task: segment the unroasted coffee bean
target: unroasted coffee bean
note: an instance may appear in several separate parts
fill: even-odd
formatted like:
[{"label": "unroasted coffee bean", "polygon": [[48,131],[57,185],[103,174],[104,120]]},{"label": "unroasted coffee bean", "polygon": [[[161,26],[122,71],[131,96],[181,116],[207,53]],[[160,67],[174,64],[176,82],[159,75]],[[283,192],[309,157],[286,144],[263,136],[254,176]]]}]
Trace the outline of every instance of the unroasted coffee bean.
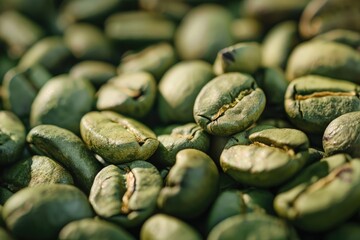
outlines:
[{"label": "unroasted coffee bean", "polygon": [[132,73],[127,73],[111,79],[98,90],[97,95],[97,101],[96,106],[98,110],[108,110],[120,113],[133,118],[140,118],[149,113],[154,103],[156,95],[156,82],[152,75],[146,72],[136,72]]},{"label": "unroasted coffee bean", "polygon": [[331,78],[335,78],[360,83],[360,53],[355,49],[343,44],[335,42],[318,40],[314,41],[310,41],[304,42],[296,46],[289,57],[286,70],[286,74],[289,81],[307,75],[318,75]]},{"label": "unroasted coffee bean", "polygon": [[101,217],[125,227],[132,227],[141,225],[155,210],[157,198],[162,186],[162,179],[157,169],[150,163],[143,161],[134,161],[130,163],[118,165],[110,165],[102,169],[95,178],[89,197],[90,202],[97,214]]},{"label": "unroasted coffee bean", "polygon": [[0,111],[0,165],[5,165],[16,162],[20,157],[23,151],[25,143],[25,128],[23,124],[17,116],[11,112],[7,111]]},{"label": "unroasted coffee bean", "polygon": [[43,124],[52,124],[69,130],[78,135],[80,131],[80,121],[83,115],[91,110],[94,100],[95,90],[88,80],[80,78],[79,79],[73,78],[67,75],[59,75],[46,82],[37,95],[32,103],[30,117],[30,125],[33,127]]},{"label": "unroasted coffee bean", "polygon": [[351,159],[350,155],[342,154],[338,154],[323,159],[309,166],[292,180],[280,189],[280,193],[274,198],[274,207],[278,215],[287,219],[300,228],[312,232],[328,230],[350,218],[356,208],[357,210],[360,204],[358,201],[360,194],[360,163],[359,159]]},{"label": "unroasted coffee bean", "polygon": [[255,213],[249,213],[251,214],[237,215],[233,216],[226,219],[215,226],[208,236],[208,240],[216,240],[225,239],[227,240],[239,238],[242,239],[262,239],[266,240],[279,239],[285,239],[294,240],[298,239],[297,235],[293,228],[287,224],[284,220],[270,215]]},{"label": "unroasted coffee bean", "polygon": [[65,184],[73,184],[73,179],[69,172],[65,169],[58,163],[51,159],[45,156],[34,155],[30,158],[23,159],[10,166],[5,168],[0,171],[0,177],[1,185],[14,192],[26,187],[31,187],[39,185],[54,183]]},{"label": "unroasted coffee bean", "polygon": [[56,36],[47,37],[42,39],[35,44],[25,52],[25,53],[21,58],[18,66],[22,69],[25,69],[34,65],[35,64],[41,64],[47,69],[51,71],[56,71],[60,69],[62,64],[70,57],[70,51],[66,46],[62,38]]},{"label": "unroasted coffee bean", "polygon": [[309,3],[304,10],[301,17],[299,24],[299,28],[301,35],[305,38],[310,38],[317,35],[333,29],[345,29],[357,31],[360,31],[360,23],[359,25],[360,18],[359,11],[360,7],[360,3],[358,1],[346,0],[314,0]]},{"label": "unroasted coffee bean", "polygon": [[254,79],[249,75],[238,73],[228,73],[219,76],[212,80],[203,87],[196,98],[194,106],[194,118],[197,123],[210,134],[222,136],[228,136],[241,131],[247,128],[258,120],[265,107],[265,103],[266,101],[264,93],[256,84]]},{"label": "unroasted coffee bean", "polygon": [[132,236],[122,228],[104,220],[86,218],[78,221],[73,221],[68,224],[60,231],[58,239],[61,240],[96,240],[100,239],[115,240],[134,240],[133,236]]},{"label": "unroasted coffee bean", "polygon": [[67,46],[76,58],[90,60],[109,60],[112,54],[109,40],[107,39],[102,31],[93,25],[84,23],[78,23],[69,26],[66,30],[64,34],[64,40]]},{"label": "unroasted coffee bean", "polygon": [[214,72],[218,75],[228,72],[240,72],[245,73],[252,74],[260,67],[261,61],[261,49],[260,45],[256,42],[248,42],[246,43],[239,43],[223,49],[218,52],[216,59],[214,63]]},{"label": "unroasted coffee bean", "polygon": [[194,122],[193,110],[196,97],[204,86],[211,80],[212,80],[214,76],[211,65],[203,61],[195,60],[190,61],[183,61],[172,66],[165,74],[160,81],[158,87],[159,91],[158,104],[158,110],[160,119],[165,123],[171,122],[182,123]]},{"label": "unroasted coffee bean", "polygon": [[197,149],[206,153],[209,148],[210,144],[210,138],[206,132],[200,127],[194,123],[189,123],[187,124],[178,126],[171,128],[169,133],[166,132],[158,136],[159,145],[156,151],[152,157],[152,159],[154,162],[163,166],[174,166],[176,159],[176,155],[180,150],[190,148]]},{"label": "unroasted coffee bean", "polygon": [[260,187],[271,187],[279,185],[283,183],[300,171],[307,161],[309,155],[308,151],[309,141],[306,135],[299,130],[282,128],[282,129],[273,128],[268,126],[257,126],[247,131],[234,135],[225,147],[220,157],[220,164],[224,172],[228,174],[237,181],[246,185]]},{"label": "unroasted coffee bean", "polygon": [[72,221],[92,217],[93,213],[90,205],[85,194],[75,187],[74,186],[59,184],[50,184],[39,186],[26,188],[16,193],[5,203],[3,211],[3,216],[7,226],[12,234],[19,239],[55,239],[63,226]]},{"label": "unroasted coffee bean", "polygon": [[204,4],[192,9],[183,19],[176,31],[175,44],[177,50],[179,53],[181,59],[188,60],[199,59],[207,61],[211,63],[215,60],[217,52],[222,49],[233,44],[233,38],[231,34],[230,28],[232,17],[228,10],[219,5],[211,4]]},{"label": "unroasted coffee bean", "polygon": [[161,214],[156,214],[147,220],[141,228],[140,239],[145,240],[165,240],[169,239],[178,240],[184,239],[193,240],[198,240],[202,239],[199,233],[189,225],[187,223],[169,215]]},{"label": "unroasted coffee bean", "polygon": [[334,119],[326,128],[324,132],[323,139],[323,147],[325,154],[329,156],[333,155],[337,153],[346,153],[350,155],[355,158],[360,157],[360,111],[356,111],[341,115],[340,117]]},{"label": "unroasted coffee bean", "polygon": [[110,163],[117,164],[139,160],[147,160],[156,150],[159,143],[153,131],[143,124],[135,120],[110,111],[105,111],[101,112],[89,112],[82,118],[80,126],[81,130],[81,135],[88,148],[96,153]]},{"label": "unroasted coffee bean", "polygon": [[15,56],[18,58],[30,47],[42,37],[43,37],[44,33],[40,27],[40,26],[24,15],[19,12],[15,11],[5,11],[0,14],[0,39],[7,43],[9,54]]},{"label": "unroasted coffee bean", "polygon": [[4,77],[2,87],[2,93],[1,95],[3,102],[4,109],[14,112],[18,116],[22,118],[29,118],[32,103],[36,97],[37,94],[40,89],[51,77],[50,73],[41,65],[34,65],[25,70],[18,70],[17,68],[13,68],[8,71]]},{"label": "unroasted coffee bean", "polygon": [[269,67],[279,67],[283,68],[286,66],[288,58],[291,52],[296,45],[299,41],[297,34],[297,23],[294,21],[286,21],[280,23],[272,28],[269,32],[265,37],[263,42],[262,53],[262,65]]},{"label": "unroasted coffee bean", "polygon": [[45,155],[55,160],[67,168],[72,175],[76,184],[87,193],[89,192],[95,177],[102,167],[93,154],[86,146],[78,136],[68,130],[51,125],[39,125],[30,131],[27,136],[27,142],[29,143],[30,147],[36,154]]},{"label": "unroasted coffee bean", "polygon": [[171,169],[166,179],[166,186],[162,189],[158,198],[158,207],[164,213],[183,218],[193,218],[203,213],[212,202],[217,194],[219,174],[215,164],[209,156],[199,150],[193,149],[186,149],[179,151],[176,157],[176,163]]},{"label": "unroasted coffee bean", "polygon": [[322,134],[328,124],[334,119],[346,113],[360,110],[359,85],[350,82],[337,79],[334,79],[313,75],[299,78],[290,83],[285,94],[285,110],[290,121],[297,127],[304,131],[311,133],[317,133]]},{"label": "unroasted coffee bean", "polygon": [[161,41],[169,41],[173,38],[175,31],[175,24],[171,21],[162,16],[161,14],[151,13],[143,11],[134,11],[130,12],[121,12],[110,15],[107,19],[105,23],[105,32],[107,37],[123,44],[134,45],[144,45],[154,43]]},{"label": "unroasted coffee bean", "polygon": [[119,74],[136,72],[140,71],[144,71],[148,72],[154,76],[158,82],[163,75],[172,65],[176,63],[176,54],[173,46],[165,42],[161,43],[155,44],[148,47],[139,52],[127,55],[122,58],[118,70]]}]

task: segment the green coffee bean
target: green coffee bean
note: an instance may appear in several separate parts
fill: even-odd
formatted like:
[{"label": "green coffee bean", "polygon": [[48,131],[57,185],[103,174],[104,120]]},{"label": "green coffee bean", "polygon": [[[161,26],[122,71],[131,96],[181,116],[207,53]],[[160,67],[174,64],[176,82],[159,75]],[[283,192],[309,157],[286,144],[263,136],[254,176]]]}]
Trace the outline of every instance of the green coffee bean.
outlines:
[{"label": "green coffee bean", "polygon": [[53,160],[45,156],[41,156],[33,155],[35,156],[21,160],[10,166],[5,168],[0,171],[0,177],[1,185],[14,192],[26,187],[31,187],[44,184],[56,183],[63,184],[73,184],[73,179],[69,172],[65,169],[59,164]]},{"label": "green coffee bean", "polygon": [[207,240],[217,240],[246,239],[261,239],[265,240],[280,239],[286,239],[293,240],[298,239],[297,235],[293,228],[290,226],[283,220],[270,215],[255,213],[249,213],[251,214],[237,215],[233,216],[226,219],[215,226],[209,234]]},{"label": "green coffee bean", "polygon": [[342,29],[335,29],[316,36],[314,39],[318,39],[324,41],[332,41],[344,44],[349,46],[355,49],[359,49],[360,45],[360,32]]},{"label": "green coffee bean", "polygon": [[310,41],[304,42],[296,46],[292,52],[287,63],[286,74],[287,78],[290,80],[308,75],[319,75],[331,78],[335,78],[360,83],[360,68],[358,67],[360,63],[360,55],[357,50],[343,44],[334,42],[315,40],[317,41]]},{"label": "green coffee bean", "polygon": [[169,239],[178,240],[184,239],[191,240],[198,240],[202,239],[199,233],[188,224],[174,217],[168,215],[162,214],[156,214],[147,220],[143,225],[141,229],[140,238],[142,240],[165,240]]},{"label": "green coffee bean", "polygon": [[125,230],[111,223],[101,220],[87,218],[89,219],[84,219],[76,221],[71,222],[64,227],[60,232],[58,238],[60,240],[96,240],[100,239],[113,240],[134,240],[134,237],[132,236]]},{"label": "green coffee bean", "polygon": [[297,19],[301,14],[304,9],[311,0],[297,0],[289,2],[285,2],[282,0],[274,0],[270,2],[266,0],[245,0],[243,4],[242,11],[245,16],[252,17],[260,21],[266,26],[270,26],[282,21],[292,19]]},{"label": "green coffee bean", "polygon": [[88,80],[79,78],[80,79],[73,78],[68,75],[64,74],[55,77],[46,82],[46,84],[42,87],[32,103],[30,117],[30,123],[31,127],[43,124],[52,124],[69,130],[77,134],[80,132],[79,128],[80,121],[83,115],[91,110],[94,100],[95,90]]},{"label": "green coffee bean", "polygon": [[282,22],[275,26],[268,32],[263,41],[262,54],[262,62],[263,66],[272,67],[278,67],[285,68],[286,64],[291,51],[299,41],[297,34],[297,22],[293,21],[285,21],[287,22]]},{"label": "green coffee bean", "polygon": [[136,44],[140,45],[149,44],[161,41],[168,41],[172,40],[175,30],[175,24],[171,21],[167,19],[160,15],[154,13],[150,13],[142,11],[135,11],[131,12],[126,12],[116,13],[108,17],[105,23],[105,32],[108,37],[121,43],[125,44],[136,45]]},{"label": "green coffee bean", "polygon": [[89,60],[87,61],[83,61],[75,65],[70,69],[69,73],[70,77],[78,79],[79,78],[83,78],[88,80],[96,87],[98,87],[107,82],[111,78],[116,76],[116,67],[111,64],[105,62],[99,61],[93,61]]},{"label": "green coffee bean", "polygon": [[72,221],[92,217],[93,213],[90,205],[85,195],[78,189],[71,185],[55,184],[48,184],[50,185],[45,185],[22,189],[11,197],[5,204],[3,210],[3,216],[8,228],[15,237],[21,239],[55,239],[63,226]]},{"label": "green coffee bean", "polygon": [[358,85],[350,82],[337,79],[333,79],[314,75],[309,75],[295,80],[290,83],[285,94],[285,110],[288,117],[294,125],[304,131],[311,133],[317,133],[322,134],[326,127],[332,120],[345,113],[360,110],[360,104],[359,93],[360,89]]},{"label": "green coffee bean", "polygon": [[4,77],[1,96],[3,101],[4,109],[10,110],[20,117],[28,118],[30,114],[31,109],[31,105],[37,94],[39,90],[51,77],[50,73],[41,65],[35,65],[25,70],[18,70],[17,68],[13,68],[8,71]]},{"label": "green coffee bean", "polygon": [[156,82],[152,75],[146,72],[136,72],[132,73],[124,74],[113,78],[102,86],[97,93],[97,97],[96,108],[99,110],[109,110],[135,118],[141,118],[147,115],[153,106],[156,95]]},{"label": "green coffee bean", "polygon": [[240,183],[252,186],[261,187],[272,187],[283,183],[300,171],[307,161],[309,155],[308,151],[309,143],[307,136],[301,131],[294,129],[288,129],[284,128],[280,129],[273,128],[265,129],[269,126],[259,126],[253,129],[234,135],[232,140],[228,142],[220,157],[220,163],[222,170]]},{"label": "green coffee bean", "polygon": [[289,220],[299,228],[312,232],[329,230],[348,219],[359,208],[360,204],[358,200],[360,196],[360,163],[359,159],[351,159],[350,155],[342,154],[338,154],[323,159],[309,166],[281,189],[279,194],[274,198],[274,207],[278,215]]},{"label": "green coffee bean", "polygon": [[27,134],[27,141],[30,147],[36,154],[45,155],[63,165],[72,175],[77,185],[87,193],[89,192],[96,174],[99,172],[102,166],[96,159],[91,151],[89,151],[85,144],[81,140],[80,138],[73,133],[65,129],[51,125],[40,125],[34,128]]},{"label": "green coffee bean", "polygon": [[103,20],[111,13],[117,10],[121,9],[122,5],[124,4],[124,0],[103,0],[100,2],[96,0],[85,0],[87,1],[79,0],[74,0],[70,1],[66,1],[60,8],[59,15],[57,21],[58,27],[61,29],[65,29],[69,25],[75,22],[89,21],[95,22]]},{"label": "green coffee bean", "polygon": [[41,38],[44,34],[41,28],[34,22],[30,19],[18,12],[14,11],[7,11],[0,14],[0,38],[7,43],[10,54],[14,56],[19,57],[33,44]]},{"label": "green coffee bean", "polygon": [[344,114],[333,120],[326,128],[324,132],[323,139],[323,148],[326,155],[330,156],[337,153],[346,153],[350,155],[355,158],[360,157],[360,111],[357,111]]},{"label": "green coffee bean", "polygon": [[177,29],[175,39],[175,45],[181,59],[188,60],[199,59],[207,61],[212,63],[215,60],[217,52],[222,49],[233,44],[233,38],[230,29],[232,17],[229,11],[219,5],[211,4],[203,4],[190,10],[184,18]]},{"label": "green coffee bean", "polygon": [[264,109],[266,100],[263,91],[259,88],[257,86],[254,79],[249,75],[237,73],[228,73],[217,77],[204,86],[196,98],[193,111],[195,120],[201,127],[211,134],[222,136],[228,136],[241,131],[247,128],[255,122],[257,121]]},{"label": "green coffee bean", "polygon": [[23,124],[17,116],[11,112],[7,111],[0,111],[0,165],[5,165],[16,162],[20,157],[23,151],[25,143],[25,128]]},{"label": "green coffee bean", "polygon": [[218,182],[219,174],[215,164],[209,156],[199,150],[193,149],[185,149],[178,152],[175,165],[171,168],[166,180],[166,186],[162,189],[158,198],[158,207],[162,212],[183,218],[193,218],[198,216],[206,210],[215,198],[218,190]]},{"label": "green coffee bean", "polygon": [[89,200],[96,213],[101,217],[125,227],[130,227],[139,226],[155,211],[157,198],[162,186],[162,179],[157,169],[150,163],[143,161],[133,161],[133,162],[116,166],[114,165],[110,165],[104,168],[97,174],[90,192]]},{"label": "green coffee bean", "polygon": [[214,65],[214,71],[216,75],[219,75],[228,72],[239,72],[251,74],[255,72],[259,67],[261,63],[261,49],[259,43],[255,42],[248,42],[244,43],[239,43],[223,49],[219,51],[215,60]]},{"label": "green coffee bean", "polygon": [[235,41],[233,42],[257,41],[262,38],[261,37],[264,29],[263,29],[261,22],[253,18],[247,17],[241,17],[243,18],[234,19],[231,24],[231,31]]},{"label": "green coffee bean", "polygon": [[29,48],[21,58],[18,66],[22,69],[26,69],[36,64],[41,64],[47,69],[51,71],[55,71],[59,69],[64,62],[70,57],[70,51],[66,46],[62,38],[54,36],[44,38],[37,42]]},{"label": "green coffee bean", "polygon": [[227,190],[223,192],[219,195],[210,209],[207,221],[207,229],[209,233],[213,227],[227,218],[237,215],[246,214],[252,212],[266,213],[270,214],[273,212],[272,205],[273,199],[274,197],[271,192],[253,188],[241,191],[239,190]]},{"label": "green coffee bean", "polygon": [[359,10],[360,6],[359,2],[350,0],[315,0],[308,4],[304,10],[302,14],[301,18],[299,22],[299,30],[301,34],[304,38],[310,38],[319,34],[330,30],[339,28],[343,29],[347,29],[356,31],[360,31],[360,27],[358,23],[360,21]]},{"label": "green coffee bean", "polygon": [[135,120],[110,111],[104,111],[102,112],[90,112],[83,116],[80,125],[82,138],[89,148],[110,163],[119,164],[136,160],[146,160],[154,153],[157,148],[159,143],[154,133],[145,125]]},{"label": "green coffee bean", "polygon": [[171,122],[186,123],[194,121],[193,112],[194,104],[196,97],[204,85],[206,85],[214,76],[211,65],[203,61],[195,60],[191,61],[184,61],[174,65],[168,70],[160,81],[158,87],[159,91],[158,106],[159,117],[164,123]]},{"label": "green coffee bean", "polygon": [[93,60],[109,60],[112,54],[111,50],[110,42],[106,38],[104,34],[100,29],[93,25],[85,23],[76,23],[78,24],[73,24],[66,28],[64,35],[64,39],[65,43],[75,57],[80,59]]},{"label": "green coffee bean", "polygon": [[0,228],[0,239],[5,240],[13,240],[14,238],[9,234],[5,228],[1,227]]},{"label": "green coffee bean", "polygon": [[160,134],[158,137],[159,145],[152,158],[154,162],[159,164],[163,166],[174,166],[176,159],[176,155],[180,150],[189,148],[197,149],[206,153],[209,148],[210,144],[210,139],[207,133],[200,127],[194,123],[189,123],[187,124],[173,127],[169,133]]},{"label": "green coffee bean", "polygon": [[157,44],[152,45],[136,53],[130,54],[123,57],[120,62],[118,69],[119,74],[135,72],[144,71],[148,72],[154,76],[158,82],[163,75],[172,65],[176,63],[176,54],[173,46],[166,42],[162,42]]}]

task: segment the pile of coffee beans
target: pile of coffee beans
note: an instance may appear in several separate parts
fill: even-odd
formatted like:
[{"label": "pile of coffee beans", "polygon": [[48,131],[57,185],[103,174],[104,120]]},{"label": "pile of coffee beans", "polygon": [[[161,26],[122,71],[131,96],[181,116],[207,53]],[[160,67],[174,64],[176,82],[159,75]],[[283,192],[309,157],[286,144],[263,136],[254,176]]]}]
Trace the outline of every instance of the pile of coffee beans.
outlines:
[{"label": "pile of coffee beans", "polygon": [[120,239],[163,240],[236,239],[249,240],[286,239],[335,240],[360,239],[360,1],[351,0],[105,0],[0,0],[0,240],[28,240],[116,240]]}]

